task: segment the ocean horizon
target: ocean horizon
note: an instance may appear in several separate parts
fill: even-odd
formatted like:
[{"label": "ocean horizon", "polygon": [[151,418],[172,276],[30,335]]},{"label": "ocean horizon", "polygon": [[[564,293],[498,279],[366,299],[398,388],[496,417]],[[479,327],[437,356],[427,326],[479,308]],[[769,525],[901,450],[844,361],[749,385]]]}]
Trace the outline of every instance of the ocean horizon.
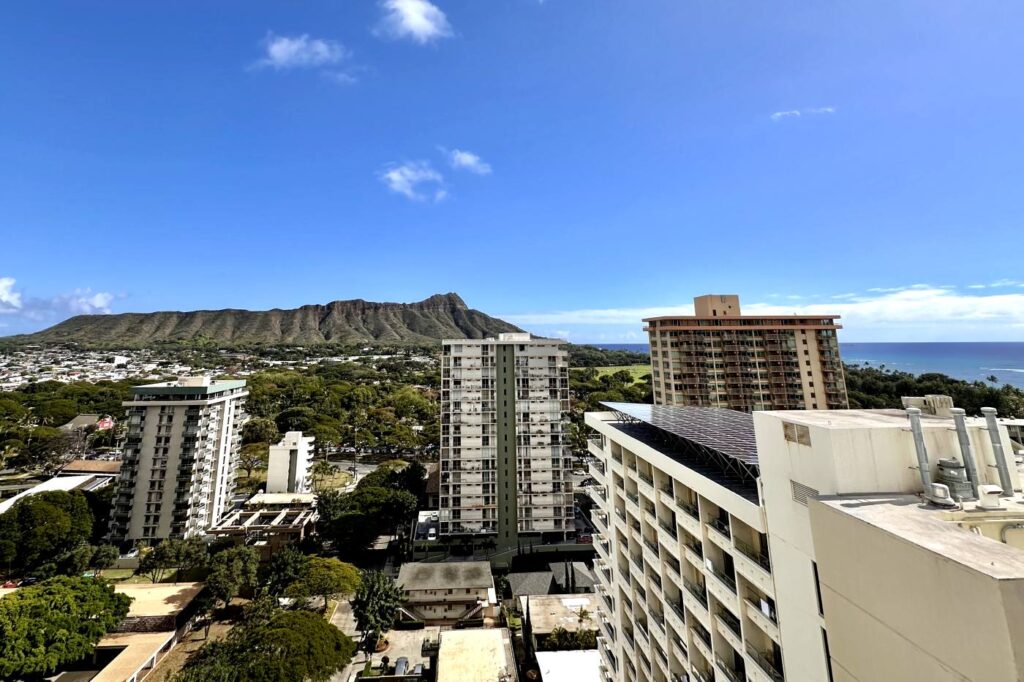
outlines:
[{"label": "ocean horizon", "polygon": [[[902,343],[840,343],[840,353],[845,364],[852,365],[869,366],[914,374],[937,373],[968,381],[981,381],[989,384],[988,378],[994,376],[997,380],[994,385],[1007,384],[1024,389],[1024,342],[906,342]],[[600,348],[649,353],[649,343],[634,344],[589,344]]]}]

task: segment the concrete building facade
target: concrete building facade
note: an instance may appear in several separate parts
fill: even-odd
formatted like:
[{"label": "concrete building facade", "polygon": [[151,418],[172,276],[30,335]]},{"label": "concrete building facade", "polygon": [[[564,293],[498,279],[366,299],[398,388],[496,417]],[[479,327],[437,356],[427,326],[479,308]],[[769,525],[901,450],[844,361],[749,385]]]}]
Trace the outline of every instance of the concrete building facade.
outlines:
[{"label": "concrete building facade", "polygon": [[301,431],[288,431],[277,445],[270,445],[268,457],[266,493],[305,493],[310,491],[309,471],[315,437],[304,437]]},{"label": "concrete building facade", "polygon": [[[717,408],[608,404],[609,412],[587,413],[586,423],[601,435],[592,442],[595,510],[600,647],[605,680],[729,680],[733,682],[912,680],[924,673],[929,680],[1024,679],[1021,617],[1024,606],[1024,519],[1019,473],[1007,455],[1010,442],[1005,427],[974,419],[919,414],[918,429],[902,410],[784,411],[745,413]],[[977,501],[942,498],[969,458],[975,463]],[[999,462],[1008,463],[1009,486],[1000,486]],[[920,497],[928,489],[935,504]]]},{"label": "concrete building facade", "polygon": [[574,510],[571,478],[572,460],[567,443],[569,400],[567,352],[562,342],[530,338],[530,334],[502,334],[496,339],[455,339],[443,341],[442,365],[439,515],[441,535],[491,533],[500,546],[515,546],[521,534],[565,537],[574,531]]},{"label": "concrete building facade", "polygon": [[848,403],[836,332],[841,328],[835,315],[809,316],[776,315],[768,316],[741,316],[739,297],[734,295],[706,295],[694,298],[695,315],[648,318],[644,320],[651,348],[652,382],[655,404],[722,407],[744,411],[800,409],[843,409]]},{"label": "concrete building facade", "polygon": [[138,541],[155,542],[172,537],[185,537],[202,534],[218,523],[229,507],[235,484],[241,429],[247,417],[242,406],[247,394],[244,381],[213,381],[208,377],[184,377],[176,381],[133,387],[131,400],[126,402],[128,428],[119,478],[111,512],[110,541],[121,544]]}]

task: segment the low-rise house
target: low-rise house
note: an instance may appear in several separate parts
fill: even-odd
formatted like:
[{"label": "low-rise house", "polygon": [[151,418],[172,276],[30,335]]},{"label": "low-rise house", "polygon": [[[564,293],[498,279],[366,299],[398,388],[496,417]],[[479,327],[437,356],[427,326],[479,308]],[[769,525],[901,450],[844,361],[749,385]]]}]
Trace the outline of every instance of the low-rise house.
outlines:
[{"label": "low-rise house", "polygon": [[594,592],[595,577],[591,569],[584,562],[554,562],[549,565],[557,592],[565,594],[574,593],[589,593]]},{"label": "low-rise house", "polygon": [[468,619],[494,619],[497,615],[497,599],[489,562],[449,562],[435,563],[419,562],[403,564],[397,581],[404,591],[405,601],[403,609],[407,618],[422,621],[429,625],[451,625]]},{"label": "low-rise house", "polygon": [[[569,650],[585,648],[597,649],[595,637],[583,638],[583,642],[589,643],[590,639],[594,639],[593,646],[584,646],[574,637],[564,637],[582,632],[596,632],[598,628],[598,607],[596,594],[580,594],[525,596],[519,599],[520,611],[523,615],[524,637],[530,637],[534,651],[551,650]],[[573,641],[559,641],[551,635],[557,630],[562,638]]]}]

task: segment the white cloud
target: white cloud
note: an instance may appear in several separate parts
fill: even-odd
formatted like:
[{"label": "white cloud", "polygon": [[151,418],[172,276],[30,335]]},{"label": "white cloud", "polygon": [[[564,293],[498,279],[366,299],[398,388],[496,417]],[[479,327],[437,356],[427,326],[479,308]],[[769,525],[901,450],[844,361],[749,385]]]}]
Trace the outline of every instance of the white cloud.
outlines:
[{"label": "white cloud", "polygon": [[70,293],[57,295],[49,298],[27,297],[16,288],[16,279],[11,277],[0,277],[0,313],[9,319],[18,320],[27,326],[38,327],[40,322],[55,322],[73,315],[86,314],[111,314],[111,305],[117,297],[110,292],[94,292],[90,289],[77,289]]},{"label": "white cloud", "polygon": [[9,277],[0,277],[0,313],[6,313],[15,312],[21,309],[22,305],[20,293],[14,290],[16,279]]},{"label": "white cloud", "polygon": [[447,152],[450,164],[454,169],[465,170],[480,175],[489,175],[492,171],[492,167],[481,159],[478,155],[466,150],[454,149]]},{"label": "white cloud", "polygon": [[253,66],[283,70],[299,68],[318,68],[337,64],[345,59],[350,54],[341,44],[335,41],[312,38],[307,34],[292,37],[275,35],[270,33],[264,41],[265,56]]},{"label": "white cloud", "polygon": [[428,194],[432,194],[434,201],[440,201],[447,197],[447,192],[444,187],[444,177],[425,161],[414,161],[390,166],[380,173],[379,177],[391,191],[405,196],[410,199],[420,201],[426,199]]},{"label": "white cloud", "polygon": [[811,116],[829,114],[833,114],[837,112],[837,108],[832,106],[826,106],[822,107],[816,107],[778,111],[771,114],[770,119],[774,122],[779,122],[788,118],[799,118],[803,116]]},{"label": "white cloud", "polygon": [[453,36],[452,28],[444,12],[428,0],[384,0],[380,3],[386,12],[377,32],[395,39],[408,38],[420,44],[425,44],[440,38]]},{"label": "white cloud", "polygon": [[[965,292],[943,286],[916,284],[903,287],[881,288],[861,294],[842,294],[822,302],[769,303],[765,302],[743,303],[743,313],[755,315],[809,314],[814,315],[839,315],[844,326],[841,341],[952,341],[1019,340],[1024,324],[1024,292],[991,293]],[[601,338],[626,339],[642,326],[641,320],[648,317],[694,314],[692,304],[674,306],[594,309],[503,315],[503,319],[528,328],[533,325],[572,330],[574,338],[587,339]]]},{"label": "white cloud", "polygon": [[973,289],[1003,288],[1020,287],[1024,287],[1024,281],[1003,278],[987,284],[971,284],[966,288]]}]

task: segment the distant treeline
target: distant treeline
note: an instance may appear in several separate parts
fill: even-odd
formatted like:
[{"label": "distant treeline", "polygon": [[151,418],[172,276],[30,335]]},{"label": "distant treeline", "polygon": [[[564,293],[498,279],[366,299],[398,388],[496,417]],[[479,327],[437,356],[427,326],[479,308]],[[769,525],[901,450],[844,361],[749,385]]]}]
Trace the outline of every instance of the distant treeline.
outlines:
[{"label": "distant treeline", "polygon": [[581,345],[569,344],[570,366],[575,368],[619,366],[649,364],[650,358],[648,354],[633,351],[604,349],[588,345]]},{"label": "distant treeline", "polygon": [[937,373],[913,374],[865,366],[845,365],[845,372],[847,389],[851,408],[902,408],[902,396],[923,396],[929,394],[951,395],[955,406],[965,409],[969,415],[977,415],[982,407],[996,407],[1001,417],[1024,416],[1024,391],[1009,385],[997,386],[978,381],[968,382]]}]

